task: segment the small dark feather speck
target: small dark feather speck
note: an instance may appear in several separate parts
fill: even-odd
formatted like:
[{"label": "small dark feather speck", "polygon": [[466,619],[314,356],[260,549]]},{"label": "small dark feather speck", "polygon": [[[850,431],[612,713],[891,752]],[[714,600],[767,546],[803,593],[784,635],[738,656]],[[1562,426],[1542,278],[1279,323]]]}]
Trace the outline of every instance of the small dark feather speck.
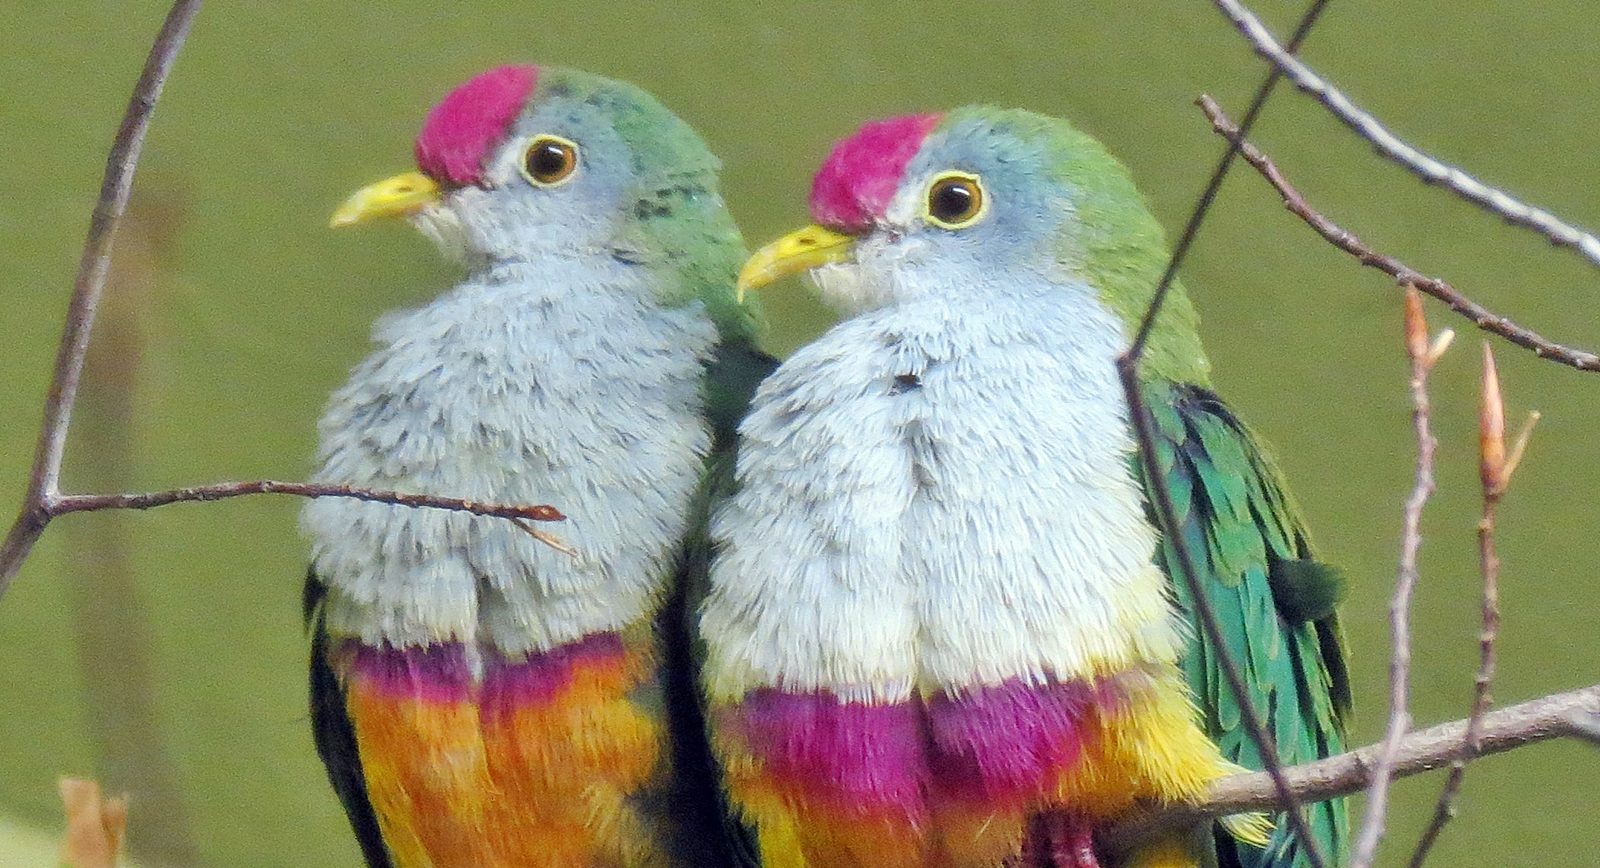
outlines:
[{"label": "small dark feather speck", "polygon": [[922,384],[919,376],[911,373],[904,373],[895,376],[889,390],[889,395],[897,395],[922,388]]}]

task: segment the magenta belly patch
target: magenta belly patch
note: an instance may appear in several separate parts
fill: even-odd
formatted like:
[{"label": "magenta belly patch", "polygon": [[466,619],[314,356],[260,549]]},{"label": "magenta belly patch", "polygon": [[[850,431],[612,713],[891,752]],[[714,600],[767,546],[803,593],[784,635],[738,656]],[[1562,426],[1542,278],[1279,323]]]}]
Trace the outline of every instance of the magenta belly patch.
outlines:
[{"label": "magenta belly patch", "polygon": [[349,641],[344,647],[342,656],[351,661],[351,671],[363,687],[384,696],[399,698],[414,698],[430,702],[461,702],[469,699],[473,686],[473,679],[463,646],[455,642],[418,647],[397,648],[387,645],[376,647]]},{"label": "magenta belly patch", "polygon": [[608,632],[591,634],[576,642],[563,645],[546,653],[533,655],[513,662],[496,656],[487,663],[481,703],[485,712],[548,702],[569,689],[582,674],[598,670],[625,669],[628,651],[619,633]]},{"label": "magenta belly patch", "polygon": [[791,694],[769,689],[751,693],[741,705],[725,712],[732,729],[762,764],[763,773],[778,789],[821,805],[872,815],[897,814],[912,821],[922,815],[928,772],[924,759],[926,741],[919,709],[908,703],[888,705],[842,702],[827,694]]},{"label": "magenta belly patch", "polygon": [[1049,781],[1074,764],[1082,752],[1085,741],[1094,731],[1092,718],[1100,692],[1095,686],[1080,681],[1031,687],[1016,681],[984,689],[957,698],[941,697],[929,703],[927,713],[932,745],[931,764],[941,797],[955,802],[993,805],[1017,803],[1031,798]]},{"label": "magenta belly patch", "polygon": [[344,644],[340,655],[357,681],[366,689],[394,698],[413,698],[431,702],[477,702],[485,712],[550,701],[572,687],[575,679],[598,670],[608,671],[628,666],[629,653],[619,633],[596,633],[550,651],[521,658],[508,658],[490,653],[482,665],[481,683],[475,675],[460,642],[398,648],[388,645],[374,647],[352,641]]},{"label": "magenta belly patch", "polygon": [[774,788],[818,806],[851,807],[864,813],[897,815],[914,822],[934,810],[967,806],[1019,806],[1036,798],[1078,761],[1088,740],[1094,737],[1098,716],[1123,704],[1123,691],[1114,678],[1093,683],[1072,682],[1033,686],[1014,681],[962,694],[884,705],[840,701],[829,693],[791,694],[769,689],[753,692],[738,706],[723,710],[723,722],[757,762],[763,776]]}]

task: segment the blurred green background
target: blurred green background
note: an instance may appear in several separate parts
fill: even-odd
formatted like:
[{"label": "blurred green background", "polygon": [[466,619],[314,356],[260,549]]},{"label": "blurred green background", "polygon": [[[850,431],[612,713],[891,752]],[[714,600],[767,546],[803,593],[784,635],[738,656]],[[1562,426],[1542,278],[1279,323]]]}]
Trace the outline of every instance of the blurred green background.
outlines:
[{"label": "blurred green background", "polygon": [[[510,59],[572,64],[642,83],[702,131],[726,162],[726,196],[753,243],[803,222],[808,176],[829,145],[864,118],[986,100],[1072,117],[1127,161],[1168,227],[1179,227],[1221,146],[1190,101],[1207,90],[1238,114],[1263,69],[1207,2],[1091,0],[1003,4],[382,2],[276,3],[217,3],[202,13],[155,118],[122,251],[66,479],[69,489],[152,488],[247,477],[303,478],[322,399],[364,352],[374,316],[427,299],[453,278],[426,243],[401,225],[339,234],[324,229],[329,210],[355,187],[406,167],[421,114],[455,82]],[[93,774],[134,791],[133,824],[146,864],[353,865],[356,854],[306,734],[298,595],[304,552],[293,499],[250,498],[139,514],[72,516],[52,527],[0,610],[0,816],[47,830],[59,823],[54,781],[61,773]],[[1224,394],[1276,445],[1325,547],[1355,578],[1348,613],[1360,709],[1355,740],[1370,742],[1384,724],[1385,608],[1394,572],[1399,512],[1413,457],[1395,291],[1288,217],[1257,176],[1236,171],[1186,270]],[[1599,226],[1600,76],[1590,75],[1600,24],[1588,0],[1540,3],[1341,0],[1312,39],[1307,57],[1412,141],[1583,224]],[[166,4],[153,0],[10,0],[0,19],[0,324],[0,508],[20,496],[59,323],[108,143]],[[1509,702],[1600,680],[1596,538],[1600,380],[1500,348],[1512,420],[1534,407],[1546,415],[1501,517],[1505,615],[1497,698]],[[1319,207],[1378,246],[1560,340],[1600,346],[1596,272],[1382,163],[1319,109],[1287,90],[1276,98],[1256,136]],[[1465,332],[1435,374],[1441,489],[1430,511],[1416,611],[1416,717],[1421,724],[1463,716],[1477,652],[1475,404],[1478,336],[1430,302],[1433,325]],[[1600,865],[1594,797],[1600,751],[1553,743],[1475,764],[1436,865]],[[829,322],[798,286],[768,294],[772,349],[787,352]],[[1437,776],[1400,783],[1385,864],[1401,863],[1435,799]],[[1259,0],[1262,13],[1282,30],[1301,4]]]}]

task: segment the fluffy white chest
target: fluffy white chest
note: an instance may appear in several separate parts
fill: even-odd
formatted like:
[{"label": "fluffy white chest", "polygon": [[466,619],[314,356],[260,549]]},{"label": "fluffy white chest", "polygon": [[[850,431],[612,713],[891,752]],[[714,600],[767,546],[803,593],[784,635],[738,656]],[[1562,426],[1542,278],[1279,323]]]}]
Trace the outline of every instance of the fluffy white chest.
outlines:
[{"label": "fluffy white chest", "polygon": [[1121,339],[1116,323],[1096,305],[1065,303],[1055,294],[1035,301],[1013,299],[1004,307],[923,305],[882,310],[852,318],[794,356],[763,385],[742,430],[738,493],[718,515],[713,532],[722,545],[703,618],[711,652],[709,671],[718,700],[735,701],[748,689],[829,690],[847,698],[899,702],[915,691],[955,690],[1013,679],[1080,676],[1136,659],[1173,660],[1176,641],[1159,571],[1151,563],[1156,542],[1130,464],[1134,448],[1112,362]]},{"label": "fluffy white chest", "polygon": [[333,396],[322,419],[319,480],[513,503],[551,503],[569,517],[551,529],[580,553],[575,559],[550,549],[504,520],[327,498],[310,502],[301,514],[317,573],[330,587],[328,622],[331,633],[403,645],[451,640],[492,645],[508,654],[548,648],[598,630],[616,629],[649,613],[663,590],[670,561],[683,532],[710,439],[702,418],[701,366],[716,336],[698,305],[668,311],[652,304],[634,276],[617,267],[556,260],[504,268],[458,288],[422,308],[392,316],[374,330],[380,346]]}]

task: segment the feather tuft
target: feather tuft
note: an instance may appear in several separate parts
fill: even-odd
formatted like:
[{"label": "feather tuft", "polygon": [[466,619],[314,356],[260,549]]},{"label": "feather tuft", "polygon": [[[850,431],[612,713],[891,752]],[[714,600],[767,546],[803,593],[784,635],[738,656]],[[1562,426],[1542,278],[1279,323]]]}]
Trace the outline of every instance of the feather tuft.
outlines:
[{"label": "feather tuft", "polygon": [[928,134],[943,118],[939,113],[897,117],[866,123],[853,135],[837,144],[814,178],[810,201],[813,219],[824,225],[847,232],[864,230],[883,214],[901,180],[901,176]]},{"label": "feather tuft", "polygon": [[484,160],[494,145],[504,138],[512,122],[522,110],[537,81],[538,67],[531,65],[507,65],[483,72],[451,91],[429,112],[415,144],[415,156],[419,170],[441,182],[457,185],[477,184],[482,178]]}]

